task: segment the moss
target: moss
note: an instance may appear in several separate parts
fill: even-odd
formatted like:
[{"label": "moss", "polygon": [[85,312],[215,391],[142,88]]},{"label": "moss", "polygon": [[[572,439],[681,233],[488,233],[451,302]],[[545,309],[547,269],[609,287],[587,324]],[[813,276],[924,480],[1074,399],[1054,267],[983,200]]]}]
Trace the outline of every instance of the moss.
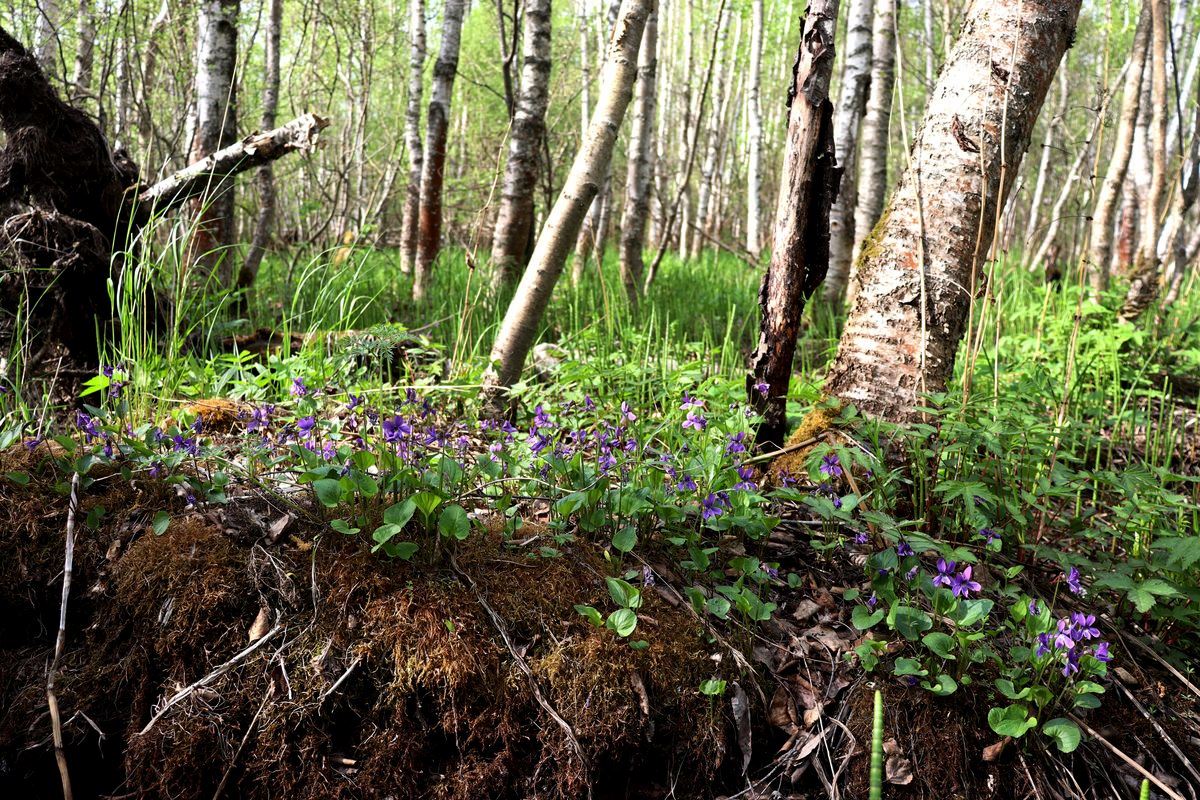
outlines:
[{"label": "moss", "polygon": [[[836,400],[822,403],[809,412],[789,437],[785,445],[785,449],[817,437],[833,428],[840,413],[840,405]],[[821,443],[818,441],[804,447],[787,452],[772,461],[766,473],[766,477],[768,485],[779,485],[785,477],[807,476],[807,460],[813,449]]]}]

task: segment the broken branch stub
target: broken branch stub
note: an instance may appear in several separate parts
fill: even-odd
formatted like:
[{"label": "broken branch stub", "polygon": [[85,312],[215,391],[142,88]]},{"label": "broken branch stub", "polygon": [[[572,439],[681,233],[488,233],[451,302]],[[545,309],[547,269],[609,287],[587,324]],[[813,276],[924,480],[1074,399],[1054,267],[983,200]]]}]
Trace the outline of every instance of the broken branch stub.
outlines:
[{"label": "broken branch stub", "polygon": [[217,189],[222,181],[239,173],[264,165],[292,152],[310,152],[317,146],[320,132],[330,124],[327,119],[311,113],[307,113],[281,126],[266,132],[255,133],[186,167],[138,194],[135,203],[156,212],[171,209],[190,199]]}]

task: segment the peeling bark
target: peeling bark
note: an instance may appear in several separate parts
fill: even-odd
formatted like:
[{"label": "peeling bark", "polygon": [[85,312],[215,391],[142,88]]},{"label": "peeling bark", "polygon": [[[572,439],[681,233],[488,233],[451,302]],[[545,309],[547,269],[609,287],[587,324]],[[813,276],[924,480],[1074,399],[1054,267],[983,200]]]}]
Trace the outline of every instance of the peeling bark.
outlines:
[{"label": "peeling bark", "polygon": [[848,10],[845,56],[836,115],[834,137],[838,165],[842,172],[841,185],[830,215],[830,262],[823,292],[825,301],[840,305],[849,277],[855,234],[855,209],[858,197],[857,167],[860,132],[870,90],[872,54],[872,23],[875,0],[851,0]]},{"label": "peeling bark", "polygon": [[534,197],[540,163],[540,155],[545,133],[545,117],[548,106],[551,63],[551,0],[525,0],[523,59],[520,94],[510,136],[508,158],[502,192],[502,198],[494,233],[492,252],[493,283],[497,289],[516,283],[520,267],[526,263],[530,240],[534,229]]},{"label": "peeling bark", "polygon": [[973,290],[981,285],[980,267],[995,227],[997,205],[1006,198],[1057,67],[1074,34],[1081,0],[1030,0],[1024,3],[976,3],[942,69],[913,145],[909,164],[876,228],[865,242],[857,268],[857,295],[827,379],[827,392],[873,416],[898,421],[914,418],[922,393],[944,390],[953,370],[956,351],[965,331]]},{"label": "peeling bark", "polygon": [[838,0],[813,0],[801,25],[800,44],[789,94],[790,102],[786,147],[778,200],[771,261],[762,281],[759,297],[761,316],[759,344],[752,359],[747,385],[750,404],[763,418],[755,436],[757,445],[781,445],[786,428],[786,403],[800,323],[806,301],[824,279],[829,259],[829,212],[837,191],[838,175],[833,137],[832,106],[828,94],[834,58],[834,40],[838,9]]},{"label": "peeling bark", "polygon": [[441,248],[443,220],[443,188],[444,184],[450,109],[453,86],[457,73],[465,4],[465,0],[446,0],[439,58],[435,64],[427,117],[427,128],[421,177],[418,243],[412,294],[414,301],[420,302],[425,299],[432,266]]}]

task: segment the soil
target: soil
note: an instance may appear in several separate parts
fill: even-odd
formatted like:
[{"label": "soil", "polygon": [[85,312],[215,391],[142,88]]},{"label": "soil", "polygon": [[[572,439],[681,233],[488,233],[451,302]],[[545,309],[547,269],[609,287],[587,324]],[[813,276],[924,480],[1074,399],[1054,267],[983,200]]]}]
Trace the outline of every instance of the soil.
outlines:
[{"label": "soil", "polygon": [[[172,485],[97,467],[81,496],[66,645],[57,692],[63,713],[66,756],[77,798],[613,798],[822,797],[834,771],[844,797],[865,797],[871,696],[881,686],[897,780],[911,771],[912,781],[885,789],[891,798],[1024,797],[1035,787],[1046,796],[1080,797],[1069,782],[1124,789],[1141,778],[1093,741],[1066,757],[1035,740],[1006,747],[997,761],[984,761],[983,750],[997,741],[985,721],[991,700],[983,689],[942,699],[900,684],[883,670],[866,677],[843,657],[860,640],[839,593],[862,578],[850,558],[821,557],[785,526],[758,548],[802,577],[798,588],[778,591],[776,618],[754,629],[703,624],[673,590],[680,578],[647,551],[659,583],[647,592],[634,638],[649,643],[642,651],[587,623],[573,605],[610,606],[603,578],[613,568],[586,542],[564,545],[560,558],[535,558],[538,542],[519,545],[492,532],[412,564],[370,555],[364,541],[331,531],[321,513],[270,494],[246,494],[216,508],[191,509]],[[56,444],[0,452],[0,474],[23,472],[27,484],[0,477],[0,791],[11,797],[60,797],[46,698],[46,671],[59,618],[68,479]],[[1111,689],[1090,725],[1184,794],[1188,774],[1165,740],[1189,749],[1198,724],[1194,698],[1150,659],[1121,650],[1118,657],[1147,717]],[[714,676],[729,681],[724,697],[705,697],[697,687]],[[585,759],[533,691],[531,675],[547,705],[569,726]],[[172,516],[165,533],[153,533],[153,516],[164,509]],[[208,676],[209,680],[166,708],[167,699]]]}]

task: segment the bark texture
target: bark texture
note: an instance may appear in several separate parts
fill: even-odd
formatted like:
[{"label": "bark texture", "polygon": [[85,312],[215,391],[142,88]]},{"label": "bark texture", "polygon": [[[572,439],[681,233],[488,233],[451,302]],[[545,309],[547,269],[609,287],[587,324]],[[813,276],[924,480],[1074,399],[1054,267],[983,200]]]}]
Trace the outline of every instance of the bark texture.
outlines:
[{"label": "bark texture", "polygon": [[423,145],[420,132],[421,108],[424,86],[423,76],[426,50],[425,0],[410,0],[410,15],[409,26],[410,48],[409,77],[404,133],[409,168],[401,224],[400,266],[403,274],[411,274],[416,258],[418,237],[421,179],[423,164]]},{"label": "bark texture", "polygon": [[487,406],[492,413],[499,413],[506,402],[506,392],[518,379],[551,295],[579,233],[583,220],[607,173],[622,120],[631,99],[641,39],[654,0],[626,0],[622,5],[601,74],[599,97],[582,142],[564,186],[549,215],[528,266],[509,306],[491,351],[490,366],[484,377],[484,393]]},{"label": "bark texture", "polygon": [[189,199],[202,196],[211,190],[211,186],[227,183],[228,179],[244,171],[265,165],[291,152],[310,152],[317,146],[319,132],[329,125],[327,120],[314,114],[305,114],[273,130],[253,134],[194,163],[139,193],[136,200],[143,206],[150,206],[157,212],[170,209]]},{"label": "bark texture", "polygon": [[875,0],[849,0],[844,61],[836,116],[834,137],[838,164],[842,171],[841,185],[830,215],[830,259],[823,295],[828,302],[839,304],[844,295],[851,265],[855,232],[855,210],[857,202],[857,155],[862,124],[871,85],[872,43],[872,24]]},{"label": "bark texture", "polygon": [[534,199],[545,133],[545,117],[548,106],[551,63],[551,0],[525,0],[524,13],[523,59],[519,98],[512,125],[501,202],[494,233],[492,252],[493,281],[497,288],[514,284],[525,261],[534,228]]},{"label": "bark texture", "polygon": [[[763,0],[752,0],[752,12],[748,99],[748,137],[746,245],[747,252],[757,257],[761,249],[761,235],[760,230],[762,213],[760,206],[763,130],[761,100],[761,81],[764,21]],[[857,0],[863,4],[869,0]]]},{"label": "bark texture", "polygon": [[829,212],[837,189],[838,175],[833,137],[832,106],[828,96],[834,58],[834,40],[838,9],[838,0],[813,0],[801,25],[801,40],[789,94],[790,112],[770,265],[762,280],[759,298],[761,316],[759,344],[752,359],[747,384],[750,403],[763,418],[755,437],[757,445],[781,445],[786,428],[786,401],[800,323],[806,301],[825,277],[829,256]]},{"label": "bark texture", "polygon": [[[236,96],[237,28],[240,0],[203,0],[198,7],[196,98],[197,123],[189,161],[200,161],[237,140]],[[234,185],[218,183],[194,209],[196,220],[190,248],[193,261],[205,274],[216,270],[223,284],[232,276],[229,251],[234,241]]]},{"label": "bark texture", "polygon": [[[266,164],[259,168],[255,177],[259,206],[253,237],[238,276],[237,287],[244,290],[254,284],[263,257],[270,240],[276,212],[277,199],[272,165]],[[280,46],[282,26],[283,0],[270,0],[266,33],[265,72],[260,125],[262,130],[269,131],[276,127],[280,87]]]},{"label": "bark texture", "polygon": [[637,308],[644,276],[645,231],[650,214],[650,190],[653,165],[657,66],[658,10],[652,0],[652,9],[646,23],[639,51],[633,118],[630,139],[625,191],[625,201],[621,223],[619,263],[620,276],[631,307]]},{"label": "bark texture", "polygon": [[870,92],[862,125],[857,190],[854,209],[854,242],[851,264],[857,264],[865,240],[871,233],[884,207],[887,187],[888,146],[895,73],[895,0],[876,0],[873,23]]},{"label": "bark texture", "polygon": [[427,117],[427,128],[421,177],[418,243],[413,285],[413,299],[419,303],[425,298],[432,267],[441,247],[443,219],[443,196],[450,108],[454,82],[457,74],[465,0],[445,0],[442,37],[438,60],[435,64]]},{"label": "bark texture", "polygon": [[1160,227],[1160,214],[1167,187],[1167,145],[1166,141],[1168,96],[1167,73],[1169,6],[1168,0],[1148,0],[1151,15],[1150,70],[1151,109],[1149,134],[1150,156],[1150,184],[1142,209],[1142,217],[1139,224],[1139,244],[1130,286],[1120,315],[1126,319],[1133,319],[1141,315],[1153,302],[1159,291],[1160,265],[1158,246]]},{"label": "bark texture", "polygon": [[1057,66],[1073,38],[1081,0],[1033,0],[1023,3],[975,3],[942,70],[913,145],[909,164],[880,221],[864,245],[856,274],[857,292],[826,385],[827,392],[871,415],[898,421],[915,417],[922,393],[943,390],[953,371],[956,351],[964,333],[974,292],[980,285],[980,266],[994,232],[997,204],[1002,203],[1017,172]]}]

